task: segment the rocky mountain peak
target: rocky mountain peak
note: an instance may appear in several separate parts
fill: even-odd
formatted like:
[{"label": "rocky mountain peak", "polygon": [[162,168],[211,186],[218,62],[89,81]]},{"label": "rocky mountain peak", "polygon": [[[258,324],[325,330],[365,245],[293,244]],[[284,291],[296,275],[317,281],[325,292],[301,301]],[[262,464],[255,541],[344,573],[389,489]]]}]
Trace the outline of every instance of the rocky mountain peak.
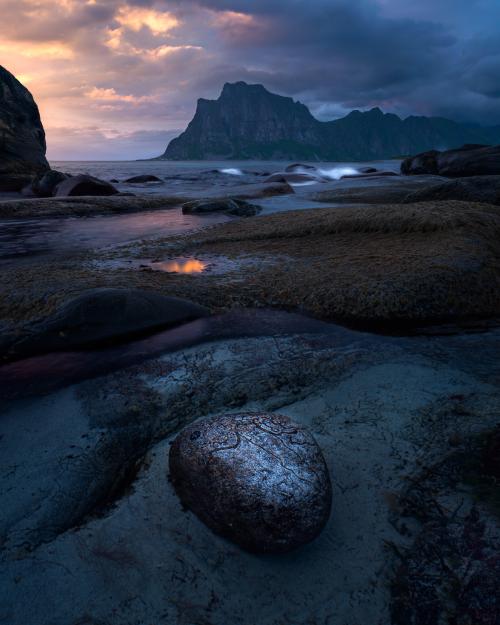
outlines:
[{"label": "rocky mountain peak", "polygon": [[240,82],[224,84],[221,94],[217,100],[199,99],[196,114],[184,133],[170,142],[162,158],[174,160],[247,159],[285,159],[318,161],[379,159],[426,151],[438,147],[458,147],[466,143],[500,143],[500,129],[476,127],[438,118],[410,118],[403,120],[394,114],[385,113],[377,106],[366,112],[354,111],[343,118],[329,122],[321,122],[314,118],[307,107],[289,97],[271,93],[263,85]]}]

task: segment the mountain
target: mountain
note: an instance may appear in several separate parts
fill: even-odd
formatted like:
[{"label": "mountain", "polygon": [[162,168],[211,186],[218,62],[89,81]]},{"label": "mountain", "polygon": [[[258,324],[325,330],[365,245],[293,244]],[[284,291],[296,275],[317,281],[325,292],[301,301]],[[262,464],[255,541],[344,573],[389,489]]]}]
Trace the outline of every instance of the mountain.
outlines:
[{"label": "mountain", "polygon": [[7,173],[28,173],[45,170],[49,168],[45,155],[46,148],[45,135],[37,106],[30,92],[10,73],[4,67],[0,66],[0,174]]},{"label": "mountain", "polygon": [[444,118],[410,117],[403,120],[394,114],[384,114],[378,107],[367,112],[353,111],[344,118],[328,122],[321,122],[314,118],[306,106],[290,98],[271,93],[261,85],[249,85],[244,82],[226,83],[219,98],[214,100],[199,99],[194,117],[183,134],[171,141],[160,159],[175,160],[259,159],[314,160],[362,160],[379,159],[417,153],[436,148],[442,149],[458,147],[466,143],[500,143],[500,126],[487,128],[471,124],[460,124]]}]

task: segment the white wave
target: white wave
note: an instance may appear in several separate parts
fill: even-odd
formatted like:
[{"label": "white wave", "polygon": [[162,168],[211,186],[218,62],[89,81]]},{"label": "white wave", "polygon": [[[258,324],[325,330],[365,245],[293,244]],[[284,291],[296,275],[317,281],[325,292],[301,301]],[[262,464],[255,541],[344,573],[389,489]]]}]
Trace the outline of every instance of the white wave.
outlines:
[{"label": "white wave", "polygon": [[243,173],[240,169],[234,168],[228,168],[219,170],[221,174],[222,173],[230,175],[242,176],[244,174]]},{"label": "white wave", "polygon": [[351,167],[337,167],[330,169],[318,169],[319,173],[323,176],[329,178],[333,180],[338,180],[342,177],[348,175],[355,175],[359,174],[358,170]]}]

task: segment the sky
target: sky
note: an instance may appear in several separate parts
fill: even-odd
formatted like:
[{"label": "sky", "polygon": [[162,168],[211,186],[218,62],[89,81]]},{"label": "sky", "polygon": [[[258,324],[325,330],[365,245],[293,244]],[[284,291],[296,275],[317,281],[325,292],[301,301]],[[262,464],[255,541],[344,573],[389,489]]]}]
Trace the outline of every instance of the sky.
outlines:
[{"label": "sky", "polygon": [[353,109],[365,110],[374,107],[401,115],[437,115],[484,124],[500,124],[500,0],[25,0],[1,0],[0,62],[29,88],[38,103],[46,131],[49,160],[123,160],[158,156],[192,118],[198,97],[217,98],[225,82],[243,81],[264,84],[268,89],[304,102],[315,116],[323,120],[339,118]]}]

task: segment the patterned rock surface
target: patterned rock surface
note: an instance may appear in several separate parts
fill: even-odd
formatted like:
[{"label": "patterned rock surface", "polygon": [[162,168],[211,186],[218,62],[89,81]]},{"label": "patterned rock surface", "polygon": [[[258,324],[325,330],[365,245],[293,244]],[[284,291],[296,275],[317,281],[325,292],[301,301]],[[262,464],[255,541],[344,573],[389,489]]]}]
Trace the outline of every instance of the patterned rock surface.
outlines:
[{"label": "patterned rock surface", "polygon": [[253,552],[272,553],[287,552],[314,539],[321,532],[329,517],[331,506],[331,484],[329,474],[321,451],[313,437],[304,427],[293,422],[287,417],[271,413],[238,413],[205,418],[197,421],[185,428],[173,442],[170,452],[170,477],[182,504],[193,512],[216,533]]}]

